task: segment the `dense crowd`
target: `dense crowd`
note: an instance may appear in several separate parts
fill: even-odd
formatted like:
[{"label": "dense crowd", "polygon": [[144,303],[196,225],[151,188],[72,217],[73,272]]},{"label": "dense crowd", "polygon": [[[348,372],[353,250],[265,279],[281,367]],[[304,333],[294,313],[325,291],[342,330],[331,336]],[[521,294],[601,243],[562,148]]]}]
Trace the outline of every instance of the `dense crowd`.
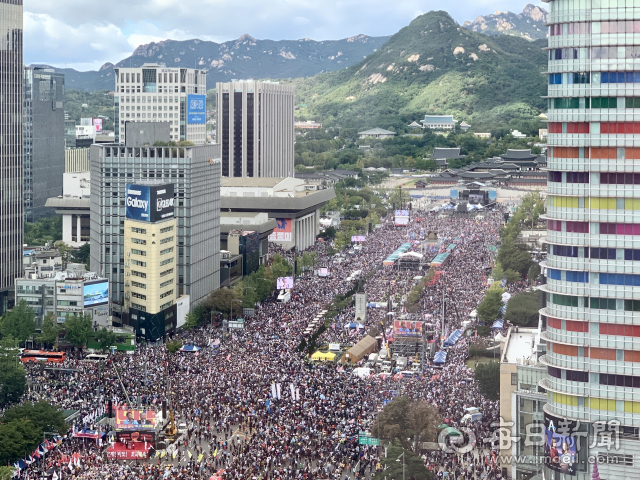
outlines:
[{"label": "dense crowd", "polygon": [[[502,213],[486,213],[483,219],[441,216],[425,211],[413,213],[422,220],[405,227],[395,227],[391,216],[367,238],[361,250],[342,252],[341,257],[328,255],[329,242],[319,242],[310,249],[318,254],[317,268],[328,267],[332,276],[325,278],[307,273],[297,280],[290,303],[266,301],[258,305],[255,316],[247,319],[245,329],[231,333],[223,342],[220,328],[210,325],[176,334],[183,342],[203,347],[195,354],[170,354],[165,347],[139,347],[133,356],[116,352],[105,365],[68,358],[63,366],[72,372],[46,371],[36,365],[28,368],[32,383],[24,401],[45,400],[62,408],[79,410],[76,429],[109,430],[97,423],[105,402],[161,411],[160,405],[167,400],[178,422],[185,422],[189,429],[176,443],[176,454],[154,453],[149,460],[119,461],[108,459],[105,451],[113,440],[106,436],[104,442],[69,438],[52,453],[19,474],[21,479],[38,479],[47,476],[82,479],[196,479],[219,475],[224,479],[346,479],[370,477],[380,466],[380,448],[358,446],[358,432],[370,430],[383,401],[401,384],[402,393],[435,406],[450,426],[460,427],[465,407],[479,407],[484,419],[471,427],[477,443],[472,453],[460,454],[435,451],[425,455],[425,466],[442,477],[445,473],[470,479],[500,479],[491,455],[493,424],[499,417],[499,405],[482,397],[465,362],[471,338],[464,337],[449,351],[446,365],[436,372],[431,365],[415,378],[400,379],[396,376],[361,378],[334,364],[312,364],[298,348],[310,320],[331,303],[334,297],[353,288],[353,282],[345,280],[355,271],[360,269],[369,302],[393,301],[398,315],[403,314],[402,301],[416,283],[416,273],[382,266],[382,261],[402,243],[421,238],[430,230],[438,232],[439,245],[423,247],[418,239],[414,249],[429,258],[454,240],[458,245],[442,268],[440,279],[427,287],[420,298],[421,312],[445,335],[458,328],[482,299],[490,261],[487,246],[497,242]],[[364,328],[344,328],[354,321],[353,305],[342,310],[318,340],[323,343],[354,344],[386,319],[384,309],[368,309]],[[275,385],[281,386],[280,400],[272,396]],[[442,315],[443,296],[446,302],[445,319]]]}]

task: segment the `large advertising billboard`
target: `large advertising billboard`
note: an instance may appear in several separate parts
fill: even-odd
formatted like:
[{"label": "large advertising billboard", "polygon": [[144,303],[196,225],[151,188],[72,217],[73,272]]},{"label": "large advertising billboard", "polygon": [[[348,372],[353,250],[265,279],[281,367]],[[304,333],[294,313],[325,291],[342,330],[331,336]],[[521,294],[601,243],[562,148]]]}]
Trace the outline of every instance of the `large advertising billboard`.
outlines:
[{"label": "large advertising billboard", "polygon": [[409,217],[396,217],[395,220],[395,226],[405,226],[409,224]]},{"label": "large advertising billboard", "polygon": [[321,277],[325,277],[329,276],[329,269],[327,268],[319,268],[318,271],[318,276]]},{"label": "large advertising billboard", "polygon": [[84,301],[84,307],[86,307],[108,303],[109,299],[109,285],[108,280],[104,280],[93,283],[85,283],[83,291]]},{"label": "large advertising billboard", "polygon": [[576,423],[549,415],[545,413],[544,420],[545,432],[543,449],[545,464],[550,469],[561,473],[567,475],[575,476],[577,471],[579,448],[577,441],[582,435],[578,432]]},{"label": "large advertising billboard", "polygon": [[276,218],[277,225],[273,232],[268,238],[269,241],[285,241],[287,242],[292,241],[292,224],[293,222],[291,218]]},{"label": "large advertising billboard", "polygon": [[154,222],[174,217],[174,184],[156,185],[146,185],[126,184],[126,218],[142,221],[150,222]]},{"label": "large advertising billboard", "polygon": [[95,126],[96,133],[102,133],[103,129],[103,119],[101,118],[93,118],[92,121],[94,128]]},{"label": "large advertising billboard", "polygon": [[360,242],[364,242],[366,241],[366,237],[364,236],[352,236],[351,238],[351,242],[354,243]]},{"label": "large advertising billboard", "polygon": [[130,410],[118,409],[116,412],[116,430],[144,430],[149,429],[154,430],[156,421],[156,412],[152,410],[145,411],[143,410]]},{"label": "large advertising billboard", "polygon": [[293,277],[278,277],[277,280],[277,288],[278,290],[285,289],[293,289],[294,285],[294,281]]},{"label": "large advertising billboard", "polygon": [[206,124],[206,95],[201,95],[189,94],[187,100],[187,124]]},{"label": "large advertising billboard", "polygon": [[393,328],[394,336],[422,336],[422,321],[412,321],[394,320]]},{"label": "large advertising billboard", "polygon": [[398,216],[403,217],[408,217],[409,215],[409,210],[396,210],[395,212],[395,216],[398,217]]}]

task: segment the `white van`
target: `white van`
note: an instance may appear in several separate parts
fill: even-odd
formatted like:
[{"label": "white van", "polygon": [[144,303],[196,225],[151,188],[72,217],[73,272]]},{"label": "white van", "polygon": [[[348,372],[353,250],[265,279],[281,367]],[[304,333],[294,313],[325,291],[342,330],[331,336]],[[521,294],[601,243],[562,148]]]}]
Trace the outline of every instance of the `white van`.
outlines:
[{"label": "white van", "polygon": [[371,369],[369,368],[359,367],[361,368],[355,368],[352,372],[352,376],[357,376],[363,379],[369,378],[371,374]]},{"label": "white van", "polygon": [[90,354],[83,360],[90,361],[105,361],[108,359],[108,355],[104,354]]},{"label": "white van", "polygon": [[281,290],[281,291],[277,298],[278,302],[285,303],[289,302],[291,298],[291,290],[287,289],[285,290]]}]

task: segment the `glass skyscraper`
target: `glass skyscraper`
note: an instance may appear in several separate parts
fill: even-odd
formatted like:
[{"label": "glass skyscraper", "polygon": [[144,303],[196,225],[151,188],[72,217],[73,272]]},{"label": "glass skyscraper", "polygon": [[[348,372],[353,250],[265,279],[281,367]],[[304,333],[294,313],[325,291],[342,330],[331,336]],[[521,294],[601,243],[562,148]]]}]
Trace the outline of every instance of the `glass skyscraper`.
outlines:
[{"label": "glass skyscraper", "polygon": [[8,308],[9,292],[13,285],[15,278],[21,275],[22,268],[23,220],[23,196],[22,191],[23,171],[23,17],[22,0],[0,0],[0,85],[0,314]]},{"label": "glass skyscraper", "polygon": [[[640,66],[640,0],[545,0],[550,6],[548,81],[548,250],[545,306],[541,311],[546,330],[547,354],[540,359],[547,365],[547,377],[539,384],[547,390],[548,401],[544,407],[548,441],[547,451],[554,441],[560,455],[545,468],[546,479],[591,478],[593,458],[597,458],[601,479],[639,478],[640,456]],[[574,452],[569,432],[580,442],[579,451]],[[560,435],[560,422],[569,428]],[[569,454],[563,463],[563,451]]]}]

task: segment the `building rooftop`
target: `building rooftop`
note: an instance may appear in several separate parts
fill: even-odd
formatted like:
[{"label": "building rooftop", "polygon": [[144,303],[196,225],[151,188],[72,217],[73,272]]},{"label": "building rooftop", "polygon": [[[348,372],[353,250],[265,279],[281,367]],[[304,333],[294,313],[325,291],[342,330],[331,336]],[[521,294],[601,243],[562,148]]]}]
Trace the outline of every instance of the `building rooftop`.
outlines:
[{"label": "building rooftop", "polygon": [[372,129],[361,132],[358,132],[358,135],[396,135],[396,132],[394,132],[380,128],[377,127]]},{"label": "building rooftop", "polygon": [[458,122],[453,119],[453,115],[425,115],[425,118],[421,122],[425,124],[435,123],[439,124],[448,123],[454,124]]},{"label": "building rooftop", "polygon": [[435,148],[433,153],[432,158],[437,159],[454,159],[463,158],[465,157],[460,155],[460,148]]},{"label": "building rooftop", "polygon": [[519,363],[524,365],[532,361],[535,366],[537,355],[537,344],[540,343],[540,332],[538,328],[510,327],[507,337],[502,356],[502,363]]},{"label": "building rooftop", "polygon": [[286,179],[284,178],[260,177],[221,177],[221,187],[263,187],[272,188],[276,186]]},{"label": "building rooftop", "polygon": [[524,150],[508,149],[505,154],[500,155],[503,159],[516,160],[531,160],[537,157],[537,154],[532,154],[530,149]]}]

